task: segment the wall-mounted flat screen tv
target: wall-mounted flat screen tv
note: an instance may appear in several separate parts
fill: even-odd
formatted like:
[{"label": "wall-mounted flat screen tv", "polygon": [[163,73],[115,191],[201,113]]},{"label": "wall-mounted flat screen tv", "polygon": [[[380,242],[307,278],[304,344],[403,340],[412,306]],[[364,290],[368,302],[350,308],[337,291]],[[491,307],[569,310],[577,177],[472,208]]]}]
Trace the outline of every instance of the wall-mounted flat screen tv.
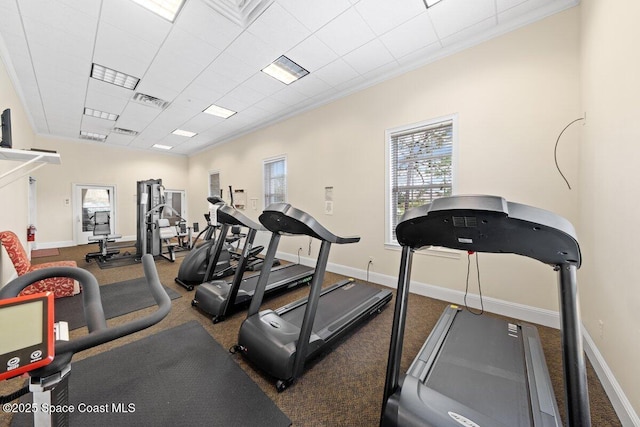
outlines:
[{"label": "wall-mounted flat screen tv", "polygon": [[7,148],[12,148],[11,120],[11,113],[10,109],[6,109],[2,112],[1,119],[1,136],[0,147]]}]

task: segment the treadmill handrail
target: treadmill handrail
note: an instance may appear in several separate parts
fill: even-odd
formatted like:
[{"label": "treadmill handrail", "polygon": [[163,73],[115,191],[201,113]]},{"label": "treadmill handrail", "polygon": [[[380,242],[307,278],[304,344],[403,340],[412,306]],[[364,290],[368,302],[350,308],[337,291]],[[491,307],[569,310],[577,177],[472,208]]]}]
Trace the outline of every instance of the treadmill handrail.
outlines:
[{"label": "treadmill handrail", "polygon": [[220,223],[230,225],[236,225],[244,227],[253,229],[257,231],[266,231],[266,229],[261,225],[255,222],[246,216],[235,208],[228,205],[223,205],[218,208],[217,213],[217,221]]},{"label": "treadmill handrail", "polygon": [[283,234],[304,235],[316,238],[320,240],[338,244],[346,244],[359,242],[360,236],[341,237],[334,234],[321,225],[317,220],[307,213],[294,207],[287,203],[273,203],[267,207],[259,217],[260,222],[271,232]]},{"label": "treadmill handrail", "polygon": [[478,252],[511,253],[529,257],[551,265],[574,265],[579,268],[581,264],[581,254],[574,227],[568,220],[554,213],[542,209],[507,201],[503,197],[482,195],[466,195],[439,198],[428,204],[411,209],[405,212],[396,228],[396,236],[400,245],[410,247],[415,250],[429,246],[439,246],[454,249]]}]

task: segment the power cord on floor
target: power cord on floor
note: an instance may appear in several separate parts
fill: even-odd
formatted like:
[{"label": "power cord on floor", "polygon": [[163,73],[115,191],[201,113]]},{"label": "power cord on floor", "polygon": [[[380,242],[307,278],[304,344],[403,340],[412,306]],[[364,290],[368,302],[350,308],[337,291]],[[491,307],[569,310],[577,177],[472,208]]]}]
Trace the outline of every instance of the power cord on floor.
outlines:
[{"label": "power cord on floor", "polygon": [[[480,274],[479,267],[478,256],[477,252],[468,251],[467,256],[468,254],[467,272],[466,281],[466,285],[464,297],[464,305],[466,310],[471,313],[475,315],[482,315],[484,312],[483,299],[481,286],[480,279]],[[468,306],[467,302],[467,298],[469,286],[469,281],[471,265],[471,255],[475,255],[477,275],[478,286],[480,301],[480,311],[474,311]]]}]

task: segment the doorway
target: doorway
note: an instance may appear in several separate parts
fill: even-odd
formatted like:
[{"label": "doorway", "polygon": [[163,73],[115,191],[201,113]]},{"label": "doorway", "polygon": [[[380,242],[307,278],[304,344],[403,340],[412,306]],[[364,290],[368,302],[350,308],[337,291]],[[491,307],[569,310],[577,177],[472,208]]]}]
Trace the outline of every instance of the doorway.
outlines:
[{"label": "doorway", "polygon": [[109,212],[110,220],[110,233],[114,233],[116,228],[115,207],[115,186],[86,185],[74,184],[74,201],[73,205],[74,219],[74,240],[77,245],[87,244],[89,236],[93,236],[93,216],[96,211],[105,211]]}]

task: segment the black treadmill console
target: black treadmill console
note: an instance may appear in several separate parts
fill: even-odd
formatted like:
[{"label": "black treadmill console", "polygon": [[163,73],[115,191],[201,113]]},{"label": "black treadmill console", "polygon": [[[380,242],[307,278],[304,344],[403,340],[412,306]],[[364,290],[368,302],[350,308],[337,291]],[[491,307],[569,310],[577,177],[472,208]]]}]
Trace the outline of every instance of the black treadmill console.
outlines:
[{"label": "black treadmill console", "polygon": [[574,228],[568,220],[546,210],[507,201],[500,196],[470,195],[468,196],[455,196],[436,199],[432,203],[408,210],[401,219],[396,228],[396,236],[401,245],[417,249],[428,246],[440,246],[455,249],[479,252],[502,253],[511,253],[533,258],[550,265],[569,264],[581,266],[581,255]]}]

